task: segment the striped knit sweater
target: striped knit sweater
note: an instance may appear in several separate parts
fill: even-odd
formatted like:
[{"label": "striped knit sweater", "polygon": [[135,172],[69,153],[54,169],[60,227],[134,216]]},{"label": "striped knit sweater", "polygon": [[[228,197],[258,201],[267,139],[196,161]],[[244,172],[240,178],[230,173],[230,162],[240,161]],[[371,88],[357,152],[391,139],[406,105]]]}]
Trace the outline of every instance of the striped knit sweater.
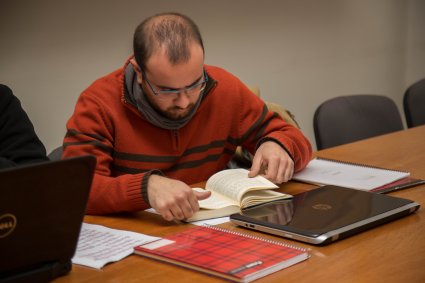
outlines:
[{"label": "striped knit sweater", "polygon": [[124,88],[124,67],[110,74],[97,80],[80,95],[73,114],[67,124],[67,133],[64,140],[64,158],[78,155],[91,154],[97,156],[97,165],[87,209],[88,214],[102,214],[142,210],[149,207],[147,196],[147,180],[152,173],[157,173],[191,184],[203,181],[216,172],[223,169],[232,157],[237,146],[241,145],[253,153],[261,142],[269,139],[277,142],[288,152],[295,162],[295,171],[299,171],[306,166],[311,157],[311,144],[298,129],[286,123],[274,113],[269,111],[261,99],[254,95],[239,79],[222,69],[205,65],[209,80],[203,100],[191,121],[179,130],[167,130],[159,128],[149,123],[132,102]]}]

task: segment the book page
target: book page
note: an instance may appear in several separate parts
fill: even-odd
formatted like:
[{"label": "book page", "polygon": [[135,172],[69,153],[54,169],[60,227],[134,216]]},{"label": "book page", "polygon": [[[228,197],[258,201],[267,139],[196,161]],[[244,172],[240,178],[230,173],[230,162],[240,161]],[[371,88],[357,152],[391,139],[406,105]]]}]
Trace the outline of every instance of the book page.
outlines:
[{"label": "book page", "polygon": [[359,165],[340,162],[336,160],[335,161],[317,158],[310,161],[306,168],[295,174],[292,179],[316,184],[329,185],[334,185],[351,188],[366,190],[370,190],[409,176],[410,174],[406,172],[402,172]]},{"label": "book page", "polygon": [[227,169],[219,172],[210,177],[206,184],[206,189],[217,192],[222,195],[234,200],[239,204],[244,193],[251,190],[257,190],[266,189],[277,188],[279,187],[265,178],[261,176],[257,176],[253,178],[248,178],[248,170],[244,169]]},{"label": "book page", "polygon": [[[224,196],[222,196],[218,194],[211,190],[211,194],[209,198],[202,200],[198,201],[200,208],[207,209],[218,209],[233,205],[235,205],[239,206],[239,205],[236,201],[232,201],[232,200]],[[205,191],[204,189],[200,188],[193,188],[193,190],[200,191]]]},{"label": "book page", "polygon": [[244,196],[241,202],[241,208],[245,208],[256,205],[262,203],[276,200],[292,198],[292,196],[278,192],[277,192],[270,190],[263,190],[265,191],[261,191],[247,192]]}]

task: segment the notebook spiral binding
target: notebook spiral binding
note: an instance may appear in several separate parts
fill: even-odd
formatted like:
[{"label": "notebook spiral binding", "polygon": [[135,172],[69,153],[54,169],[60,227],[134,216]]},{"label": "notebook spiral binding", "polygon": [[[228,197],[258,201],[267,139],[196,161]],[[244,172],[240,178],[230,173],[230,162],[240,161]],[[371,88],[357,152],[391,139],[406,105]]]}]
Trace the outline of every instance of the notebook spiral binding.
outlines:
[{"label": "notebook spiral binding", "polygon": [[303,248],[298,246],[272,240],[267,239],[260,237],[242,233],[240,232],[233,231],[223,228],[206,224],[200,227],[203,227],[231,234],[248,238],[266,242],[272,244],[274,244],[282,246],[299,250],[305,252],[310,252],[310,248]]},{"label": "notebook spiral binding", "polygon": [[377,166],[370,165],[352,162],[339,160],[327,158],[320,157],[316,157],[316,159],[321,160],[327,161],[335,163],[343,164],[361,167],[375,169],[377,169],[392,172],[407,173],[407,172],[400,170],[390,169]]}]

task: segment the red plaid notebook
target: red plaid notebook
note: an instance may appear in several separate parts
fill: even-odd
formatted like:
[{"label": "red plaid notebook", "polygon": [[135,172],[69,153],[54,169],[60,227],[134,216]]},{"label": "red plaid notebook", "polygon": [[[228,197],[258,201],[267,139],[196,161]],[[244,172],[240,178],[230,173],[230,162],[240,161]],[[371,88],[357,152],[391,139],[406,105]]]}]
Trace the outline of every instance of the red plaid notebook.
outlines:
[{"label": "red plaid notebook", "polygon": [[384,185],[373,189],[372,188],[371,192],[382,193],[387,193],[404,189],[423,184],[425,184],[425,180],[421,179],[417,179],[409,177]]},{"label": "red plaid notebook", "polygon": [[231,280],[239,282],[249,282],[290,266],[306,259],[309,257],[308,251],[299,247],[291,246],[278,242],[257,238],[212,226],[198,226],[169,236],[160,240],[147,244],[135,247],[135,253],[144,256],[158,260],[167,262]]}]

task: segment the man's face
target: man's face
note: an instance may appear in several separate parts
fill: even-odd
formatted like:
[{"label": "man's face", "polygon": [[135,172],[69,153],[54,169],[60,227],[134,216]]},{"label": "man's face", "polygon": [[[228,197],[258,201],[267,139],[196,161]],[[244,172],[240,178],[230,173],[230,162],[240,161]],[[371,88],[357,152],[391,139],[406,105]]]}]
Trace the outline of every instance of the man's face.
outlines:
[{"label": "man's face", "polygon": [[184,117],[188,115],[194,107],[205,84],[204,69],[203,70],[204,58],[202,47],[194,43],[190,45],[190,59],[186,62],[173,65],[170,63],[163,49],[153,54],[146,63],[146,70],[141,71],[135,64],[134,60],[131,61],[136,70],[138,82],[142,86],[147,98],[154,108],[170,119],[176,120]]}]

